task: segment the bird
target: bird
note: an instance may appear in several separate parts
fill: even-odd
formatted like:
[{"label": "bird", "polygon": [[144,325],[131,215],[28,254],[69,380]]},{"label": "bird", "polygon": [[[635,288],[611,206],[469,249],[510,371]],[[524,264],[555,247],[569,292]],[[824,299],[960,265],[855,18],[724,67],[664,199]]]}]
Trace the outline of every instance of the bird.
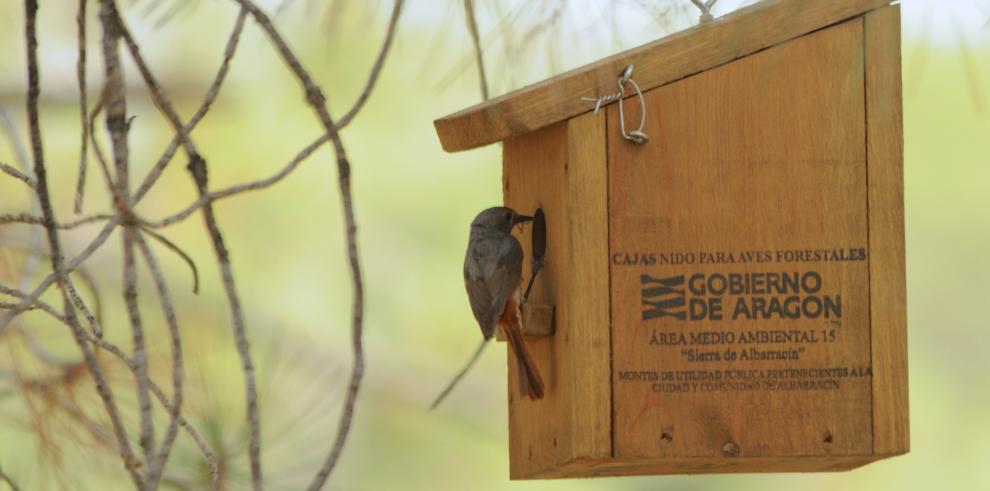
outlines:
[{"label": "bird", "polygon": [[482,211],[472,221],[463,272],[464,280],[472,312],[481,329],[482,339],[477,349],[468,362],[431,404],[431,409],[435,409],[472,367],[495,334],[497,328],[502,330],[517,360],[520,395],[536,400],[543,398],[545,390],[542,376],[527,348],[522,329],[520,280],[522,275],[523,250],[517,239],[510,234],[518,224],[532,221],[534,217],[522,215],[507,207],[494,207]]},{"label": "bird", "polygon": [[544,384],[538,368],[528,350],[522,329],[522,316],[520,310],[522,299],[520,284],[522,274],[523,250],[519,242],[511,233],[514,227],[522,223],[532,221],[534,217],[522,215],[508,207],[493,207],[480,212],[472,222],[463,270],[464,280],[472,312],[480,327],[484,342],[490,341],[498,328],[503,332],[517,359],[520,395],[539,400],[544,396]]}]

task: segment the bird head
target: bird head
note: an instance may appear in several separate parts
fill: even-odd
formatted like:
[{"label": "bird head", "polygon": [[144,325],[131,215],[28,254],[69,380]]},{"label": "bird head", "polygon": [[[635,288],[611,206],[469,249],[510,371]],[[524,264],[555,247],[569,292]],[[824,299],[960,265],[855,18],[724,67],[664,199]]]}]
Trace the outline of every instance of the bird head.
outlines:
[{"label": "bird head", "polygon": [[513,227],[521,223],[532,221],[533,217],[519,214],[510,208],[504,207],[493,207],[483,211],[476,216],[472,223],[472,227],[479,227],[504,233],[510,233]]}]

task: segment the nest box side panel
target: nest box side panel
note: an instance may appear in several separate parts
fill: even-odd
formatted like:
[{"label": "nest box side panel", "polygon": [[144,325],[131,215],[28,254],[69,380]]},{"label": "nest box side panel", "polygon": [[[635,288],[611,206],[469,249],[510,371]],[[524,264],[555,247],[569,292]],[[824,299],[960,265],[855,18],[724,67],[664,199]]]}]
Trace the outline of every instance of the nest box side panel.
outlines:
[{"label": "nest box side panel", "polygon": [[[611,456],[611,398],[609,345],[607,176],[604,117],[589,114],[505,141],[503,153],[503,188],[505,205],[530,215],[539,207],[545,212],[547,228],[546,264],[536,280],[529,302],[555,305],[556,331],[552,336],[527,339],[532,354],[542,373],[547,389],[544,399],[533,401],[519,397],[514,355],[509,351],[509,424],[510,476],[514,479],[539,477],[579,458],[605,458]],[[518,236],[527,258],[531,257],[531,229],[526,226]],[[525,282],[530,278],[530,265],[528,258],[522,275]]]},{"label": "nest box side panel", "polygon": [[866,94],[870,231],[869,243],[872,314],[874,434],[874,453],[882,455],[902,454],[909,450],[906,294],[904,231],[902,97],[901,91],[900,42],[900,6],[892,6],[865,14]]},{"label": "nest box side panel", "polygon": [[[646,93],[648,143],[635,146],[619,138],[609,138],[609,175],[614,417],[614,451],[617,462],[645,459],[722,462],[736,459],[753,465],[717,465],[727,471],[758,471],[778,468],[759,464],[784,459],[808,471],[830,465],[817,457],[873,455],[870,276],[864,72],[864,20],[858,17]],[[618,110],[610,106],[608,127],[618,126]],[[626,114],[634,122],[639,113]]]}]

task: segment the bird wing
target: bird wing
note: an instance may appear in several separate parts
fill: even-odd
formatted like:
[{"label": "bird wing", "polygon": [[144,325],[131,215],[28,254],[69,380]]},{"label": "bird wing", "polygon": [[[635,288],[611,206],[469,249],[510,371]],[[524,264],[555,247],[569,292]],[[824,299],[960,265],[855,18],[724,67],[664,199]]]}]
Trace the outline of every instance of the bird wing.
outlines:
[{"label": "bird wing", "polygon": [[479,277],[468,277],[467,268],[465,270],[465,283],[468,296],[472,311],[481,328],[483,336],[486,340],[490,338],[495,328],[495,322],[492,318],[493,313],[492,308],[491,294],[485,281]]},{"label": "bird wing", "polygon": [[523,257],[523,251],[518,241],[509,234],[500,239],[498,250],[498,260],[492,276],[492,304],[497,307],[500,315],[511,296],[515,293],[519,286],[521,278]]},{"label": "bird wing", "polygon": [[503,311],[510,296],[518,288],[521,276],[523,253],[521,246],[515,238],[509,235],[487,238],[474,244],[469,251],[464,270],[465,283],[472,310],[486,340],[494,334],[497,320]]}]

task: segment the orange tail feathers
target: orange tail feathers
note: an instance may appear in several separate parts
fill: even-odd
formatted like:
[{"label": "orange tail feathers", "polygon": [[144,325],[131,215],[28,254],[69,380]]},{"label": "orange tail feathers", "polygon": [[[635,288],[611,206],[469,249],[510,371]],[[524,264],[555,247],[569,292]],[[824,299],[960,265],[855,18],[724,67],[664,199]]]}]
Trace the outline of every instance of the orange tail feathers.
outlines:
[{"label": "orange tail feathers", "polygon": [[515,354],[519,379],[520,394],[524,397],[528,396],[532,399],[542,399],[544,395],[544,383],[539,370],[528,350],[521,327],[521,316],[517,296],[512,296],[507,303],[506,307],[499,321],[499,328],[503,330],[509,345]]}]

